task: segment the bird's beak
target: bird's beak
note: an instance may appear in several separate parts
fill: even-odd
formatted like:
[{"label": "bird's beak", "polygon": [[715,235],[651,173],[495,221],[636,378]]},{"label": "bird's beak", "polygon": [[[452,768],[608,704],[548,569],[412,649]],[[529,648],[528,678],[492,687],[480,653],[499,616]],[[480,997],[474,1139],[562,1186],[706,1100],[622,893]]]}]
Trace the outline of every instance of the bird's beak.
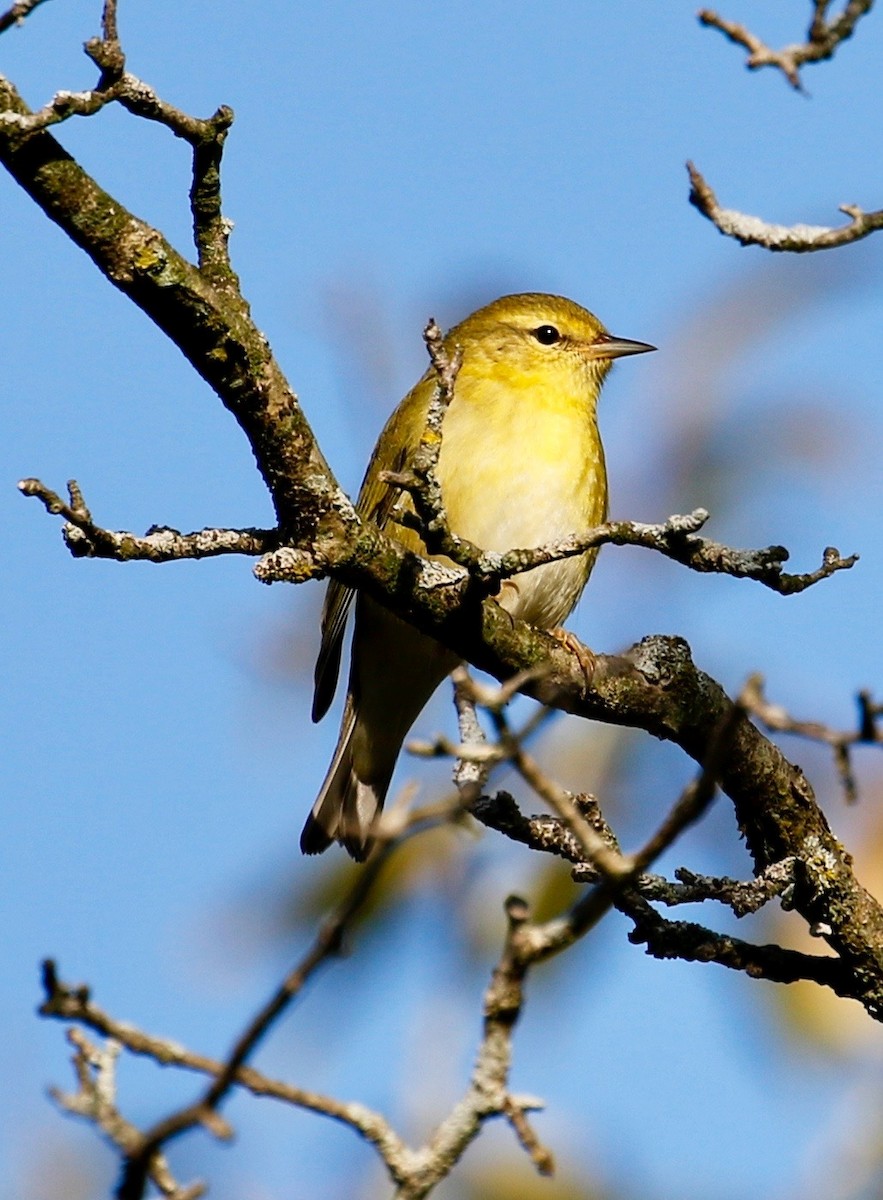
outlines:
[{"label": "bird's beak", "polygon": [[596,339],[591,348],[591,356],[606,359],[612,359],[624,356],[644,353],[656,350],[655,346],[639,341],[615,337],[609,334],[605,333]]}]

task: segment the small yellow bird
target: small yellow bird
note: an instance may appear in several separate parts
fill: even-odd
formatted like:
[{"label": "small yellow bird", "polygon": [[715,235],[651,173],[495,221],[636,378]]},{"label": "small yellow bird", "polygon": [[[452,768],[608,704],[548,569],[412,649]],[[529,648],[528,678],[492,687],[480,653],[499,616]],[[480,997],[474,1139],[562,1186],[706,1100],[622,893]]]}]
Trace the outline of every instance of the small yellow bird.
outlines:
[{"label": "small yellow bird", "polygon": [[[470,315],[444,337],[447,354],[461,348],[462,360],[450,405],[444,415],[437,474],[451,530],[489,552],[533,547],[586,531],[607,517],[607,478],[596,416],[598,394],[614,358],[654,350],[650,344],[612,337],[596,317],[570,300],[553,295],[523,294],[504,297]],[[348,690],[337,748],[300,840],[304,854],[321,853],[337,838],[357,861],[365,858],[404,738],[429,698],[458,661],[456,656],[361,593],[357,598]],[[416,552],[426,553],[419,534],[396,518],[413,505],[408,494],[382,480],[382,472],[406,469],[421,440],[437,379],[431,367],[389,418],[370,460],[358,501],[358,513]],[[596,549],[582,555],[543,565],[505,581],[496,599],[509,614],[544,629],[557,628],[574,608],[594,564]],[[332,579],[325,600],[312,715],[315,722],[326,713],[336,688],[344,626],[354,592]]]}]

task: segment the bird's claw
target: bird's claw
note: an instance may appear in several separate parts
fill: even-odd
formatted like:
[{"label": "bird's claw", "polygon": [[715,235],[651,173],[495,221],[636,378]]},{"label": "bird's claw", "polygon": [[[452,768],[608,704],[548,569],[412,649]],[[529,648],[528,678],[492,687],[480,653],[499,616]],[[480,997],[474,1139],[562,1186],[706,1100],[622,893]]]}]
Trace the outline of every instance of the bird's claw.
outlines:
[{"label": "bird's claw", "polygon": [[592,685],[596,664],[596,658],[592,651],[587,647],[571,632],[561,627],[557,627],[548,631],[553,638],[565,649],[575,655],[580,665],[585,682],[585,692],[589,691]]}]

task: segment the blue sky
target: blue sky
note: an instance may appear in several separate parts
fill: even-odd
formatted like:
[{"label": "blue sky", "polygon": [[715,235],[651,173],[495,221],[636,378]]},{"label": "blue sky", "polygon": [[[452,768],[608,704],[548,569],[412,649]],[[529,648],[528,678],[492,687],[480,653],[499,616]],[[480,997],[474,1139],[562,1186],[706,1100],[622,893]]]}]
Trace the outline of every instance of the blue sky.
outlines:
[{"label": "blue sky", "polygon": [[[224,198],[243,287],[341,482],[354,489],[384,416],[424,367],[420,332],[429,314],[447,325],[506,290],[560,291],[595,310],[615,333],[656,343],[660,353],[618,365],[602,401],[614,516],[653,520],[703,504],[715,514],[709,533],[745,545],[788,544],[797,570],[812,569],[827,543],[863,555],[859,567],[789,601],[745,582],[699,577],[635,551],[607,549],[571,625],[592,647],[612,652],[651,631],[686,635],[698,662],[732,689],[762,668],[772,697],[804,716],[849,725],[856,688],[880,686],[881,549],[880,242],[787,262],[725,240],[687,204],[686,158],[694,159],[727,205],[783,222],[837,223],[837,204],[883,205],[877,96],[883,35],[875,12],[832,62],[805,71],[810,98],[794,94],[775,72],[747,73],[738,50],[696,23],[692,3],[410,4],[242,4],[123,0],[119,22],[131,69],[184,109],[206,114],[225,101],[237,112],[225,155]],[[10,1059],[2,1080],[7,1159],[19,1195],[45,1145],[92,1153],[91,1135],[54,1117],[43,1088],[70,1082],[61,1029],[36,1020],[38,959],[51,953],[113,1013],[218,1055],[307,937],[275,938],[273,897],[312,889],[328,864],[299,860],[295,842],[335,739],[334,719],[310,726],[308,686],[321,589],[260,588],[244,560],[133,566],[70,560],[55,521],[14,489],[17,478],[35,474],[57,490],[75,475],[97,520],[113,528],[268,524],[271,510],[239,430],[179,354],[5,178],[0,179],[0,272],[6,291],[0,357],[4,628],[2,901],[7,920],[0,999]],[[812,1152],[856,1085],[856,1062],[779,1041],[772,991],[714,970],[645,961],[616,920],[535,981],[517,1045],[515,1085],[548,1099],[542,1131],[568,1163],[650,1196],[790,1195],[812,1178]],[[385,1108],[416,1138],[463,1087],[494,943],[463,965],[467,935],[452,928],[444,885],[414,889],[379,941],[365,941],[315,985],[260,1059],[274,1073]],[[184,1172],[214,1174],[216,1196],[349,1195],[372,1156],[344,1130],[242,1099],[230,1109],[241,1144],[219,1151],[198,1135],[177,1153]],[[188,252],[188,154],[166,131],[112,111],[66,125],[59,136],[104,185]],[[55,0],[0,40],[0,64],[32,104],[95,79],[79,45],[98,30],[98,0]],[[631,837],[646,831],[690,772],[678,754],[631,738],[609,802]],[[456,869],[470,903],[489,913],[531,877],[525,856],[486,838],[461,850]],[[745,872],[725,803],[667,865]],[[558,725],[548,753],[594,789],[610,756],[603,733]],[[732,0],[725,11],[778,44],[802,35],[809,5]],[[124,1071],[131,1118],[149,1123],[178,1093],[166,1075],[135,1065]],[[791,742],[845,839],[867,818],[845,812],[825,756]],[[424,717],[423,732],[453,725],[445,696]],[[869,798],[880,793],[879,769],[868,754],[858,764]],[[557,1071],[547,1038],[569,1012],[557,1045],[572,1071]],[[113,1176],[112,1158],[95,1148],[99,1182]],[[418,1104],[411,1093],[413,1072],[428,1081]]]}]

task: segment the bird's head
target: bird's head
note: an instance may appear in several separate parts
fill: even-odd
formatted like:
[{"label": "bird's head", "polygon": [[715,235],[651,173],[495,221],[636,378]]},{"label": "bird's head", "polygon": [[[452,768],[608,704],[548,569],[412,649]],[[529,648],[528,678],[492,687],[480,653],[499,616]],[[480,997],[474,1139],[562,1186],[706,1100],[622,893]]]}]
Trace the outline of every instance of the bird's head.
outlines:
[{"label": "bird's head", "polygon": [[505,376],[509,385],[533,386],[538,382],[559,380],[562,386],[589,386],[594,390],[599,387],[615,358],[655,350],[651,344],[612,336],[592,313],[566,298],[539,292],[505,296],[478,310],[450,331],[445,340],[450,353],[458,346],[462,348],[464,369],[471,373]]}]

